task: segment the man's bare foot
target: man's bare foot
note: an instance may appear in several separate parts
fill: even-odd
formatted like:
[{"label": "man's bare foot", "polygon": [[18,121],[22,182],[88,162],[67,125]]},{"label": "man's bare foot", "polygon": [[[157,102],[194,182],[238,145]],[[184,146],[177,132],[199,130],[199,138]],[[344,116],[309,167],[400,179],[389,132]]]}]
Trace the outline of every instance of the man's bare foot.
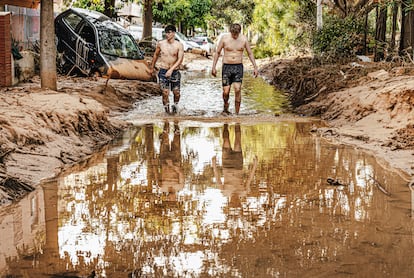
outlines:
[{"label": "man's bare foot", "polygon": [[173,105],[172,106],[172,113],[175,114],[177,113],[177,105],[175,104]]},{"label": "man's bare foot", "polygon": [[169,114],[170,114],[170,109],[169,105],[164,105],[165,112]]}]

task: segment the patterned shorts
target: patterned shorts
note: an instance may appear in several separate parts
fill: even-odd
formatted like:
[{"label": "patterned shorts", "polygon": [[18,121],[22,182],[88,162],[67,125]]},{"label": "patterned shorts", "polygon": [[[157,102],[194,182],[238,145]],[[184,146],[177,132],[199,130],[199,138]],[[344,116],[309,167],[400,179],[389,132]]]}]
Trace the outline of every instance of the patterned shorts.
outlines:
[{"label": "patterned shorts", "polygon": [[178,70],[174,70],[170,78],[167,78],[165,75],[168,70],[166,69],[160,69],[158,73],[159,83],[162,89],[178,90],[180,89],[180,85],[181,75],[179,71]]}]

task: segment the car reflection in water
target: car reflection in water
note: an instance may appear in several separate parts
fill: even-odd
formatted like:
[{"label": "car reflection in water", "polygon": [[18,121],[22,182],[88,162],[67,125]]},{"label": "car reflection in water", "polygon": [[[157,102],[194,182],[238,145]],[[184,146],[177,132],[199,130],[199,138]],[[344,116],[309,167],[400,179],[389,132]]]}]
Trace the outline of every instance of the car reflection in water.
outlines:
[{"label": "car reflection in water", "polygon": [[132,36],[125,28],[114,22],[108,17],[98,12],[77,8],[70,8],[57,16],[55,20],[55,29],[57,41],[57,48],[59,60],[58,67],[64,74],[80,73],[86,75],[95,75],[113,78],[136,79],[144,81],[153,81],[154,77],[149,72],[149,67],[148,62],[144,60],[144,54]]}]

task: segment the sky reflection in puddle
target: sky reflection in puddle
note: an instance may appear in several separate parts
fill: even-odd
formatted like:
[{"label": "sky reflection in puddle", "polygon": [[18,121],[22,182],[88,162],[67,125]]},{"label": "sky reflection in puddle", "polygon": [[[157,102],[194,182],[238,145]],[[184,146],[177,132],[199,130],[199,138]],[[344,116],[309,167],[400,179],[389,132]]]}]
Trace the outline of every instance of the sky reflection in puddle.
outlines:
[{"label": "sky reflection in puddle", "polygon": [[[45,184],[17,205],[9,208],[8,215],[0,214],[2,234],[11,234],[0,246],[0,274],[20,275],[27,269],[39,273],[39,277],[61,273],[90,274],[94,270],[97,277],[185,277],[204,276],[263,277],[321,275],[322,268],[325,276],[348,273],[366,276],[375,274],[408,277],[413,270],[412,258],[414,254],[411,208],[411,193],[404,180],[393,172],[389,172],[373,158],[357,150],[340,145],[336,146],[328,144],[310,132],[311,123],[286,122],[253,124],[182,122],[166,120],[133,127],[104,151],[93,156],[88,163],[78,165],[58,179]],[[22,225],[21,215],[25,215],[26,223],[33,223],[28,227]],[[327,183],[328,178],[338,181],[337,186]],[[392,195],[387,195],[379,190],[380,186]]]}]

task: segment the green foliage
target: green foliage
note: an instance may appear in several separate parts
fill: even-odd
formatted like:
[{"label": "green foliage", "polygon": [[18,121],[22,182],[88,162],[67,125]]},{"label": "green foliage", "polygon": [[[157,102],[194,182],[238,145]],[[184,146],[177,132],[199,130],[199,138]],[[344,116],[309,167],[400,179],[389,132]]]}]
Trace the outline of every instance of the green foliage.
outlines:
[{"label": "green foliage", "polygon": [[212,0],[191,0],[189,15],[187,19],[186,26],[200,27],[204,29],[207,29],[207,23],[206,18],[210,17],[210,12],[212,4]]},{"label": "green foliage", "polygon": [[256,5],[253,16],[253,30],[259,34],[255,50],[255,56],[259,58],[267,56],[272,56],[281,54],[285,52],[289,51],[290,47],[298,41],[303,31],[300,20],[298,22],[298,14],[302,4],[296,1],[274,0],[256,0]]},{"label": "green foliage", "polygon": [[229,25],[230,24],[236,22],[246,26],[251,24],[253,20],[253,13],[255,6],[255,0],[222,0],[220,1],[213,1],[212,10],[211,12],[213,16],[221,22],[221,28],[225,24]]},{"label": "green foliage", "polygon": [[313,49],[316,53],[320,54],[324,53],[334,57],[349,57],[355,54],[355,51],[358,46],[364,45],[363,41],[364,37],[364,24],[362,19],[357,19],[352,17],[342,18],[331,15],[324,19],[324,24],[322,29],[314,33],[314,40]]},{"label": "green foliage", "polygon": [[212,3],[211,0],[161,0],[153,2],[153,17],[154,21],[164,24],[170,24],[179,25],[179,24],[185,28],[194,27],[199,27],[206,28],[207,24],[206,18],[209,16]]},{"label": "green foliage", "polygon": [[83,8],[85,9],[98,11],[103,13],[104,11],[104,2],[100,0],[75,0],[72,4],[73,7]]},{"label": "green foliage", "polygon": [[159,22],[165,24],[172,24],[176,25],[184,18],[186,9],[189,9],[189,2],[186,0],[163,0],[159,1],[153,2],[153,17],[154,21]]}]

